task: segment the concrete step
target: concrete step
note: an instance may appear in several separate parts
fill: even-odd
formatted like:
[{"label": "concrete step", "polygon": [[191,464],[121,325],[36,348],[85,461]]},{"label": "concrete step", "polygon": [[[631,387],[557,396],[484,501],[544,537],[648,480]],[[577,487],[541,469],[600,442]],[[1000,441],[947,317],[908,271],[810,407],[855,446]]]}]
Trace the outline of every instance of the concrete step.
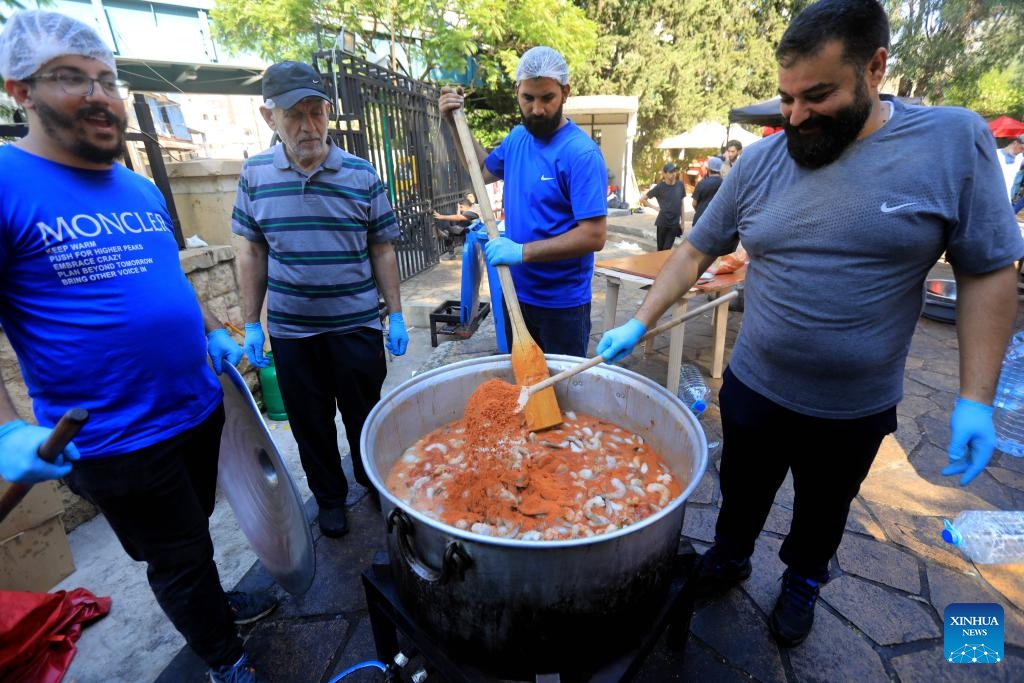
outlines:
[{"label": "concrete step", "polygon": [[644,252],[652,252],[657,250],[655,219],[656,211],[646,209],[641,213],[631,213],[615,210],[611,210],[608,217],[608,243],[624,242],[637,244]]}]

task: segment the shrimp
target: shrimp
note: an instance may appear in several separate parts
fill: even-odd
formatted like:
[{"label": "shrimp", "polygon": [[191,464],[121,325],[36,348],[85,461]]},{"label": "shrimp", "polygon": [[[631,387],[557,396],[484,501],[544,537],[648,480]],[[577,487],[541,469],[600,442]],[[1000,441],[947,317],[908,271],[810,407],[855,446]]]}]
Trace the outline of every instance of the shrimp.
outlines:
[{"label": "shrimp", "polygon": [[670,498],[670,490],[664,484],[658,483],[647,484],[646,490],[650,493],[657,493],[659,496],[659,504],[664,507],[668,502]]}]

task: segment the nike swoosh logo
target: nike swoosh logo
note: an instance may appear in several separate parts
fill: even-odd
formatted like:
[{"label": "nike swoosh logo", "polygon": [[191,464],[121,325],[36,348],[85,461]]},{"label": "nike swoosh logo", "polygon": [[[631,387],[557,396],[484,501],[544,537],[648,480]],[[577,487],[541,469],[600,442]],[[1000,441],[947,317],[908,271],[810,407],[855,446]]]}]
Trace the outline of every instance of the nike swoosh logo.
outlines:
[{"label": "nike swoosh logo", "polygon": [[554,180],[554,178],[552,177],[548,177],[542,174],[540,179],[542,180],[540,181],[545,181]]},{"label": "nike swoosh logo", "polygon": [[887,202],[883,202],[880,207],[880,211],[883,213],[890,213],[902,208],[904,208],[915,204],[918,202],[909,202],[892,206],[888,206]]}]

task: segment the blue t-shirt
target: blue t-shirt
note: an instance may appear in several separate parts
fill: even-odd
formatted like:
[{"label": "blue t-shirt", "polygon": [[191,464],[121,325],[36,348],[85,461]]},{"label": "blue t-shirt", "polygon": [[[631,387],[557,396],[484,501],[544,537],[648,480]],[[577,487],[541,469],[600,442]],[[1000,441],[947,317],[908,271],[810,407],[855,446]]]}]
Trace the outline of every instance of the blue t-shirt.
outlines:
[{"label": "blue t-shirt", "polygon": [[[516,126],[486,160],[486,166],[493,175],[504,180],[503,204],[506,236],[519,243],[541,240],[561,235],[575,227],[579,221],[607,215],[607,169],[599,148],[577,125],[570,121],[548,138],[536,138],[521,125]],[[549,262],[521,264],[510,269],[519,300],[528,304],[548,308],[570,308],[590,302],[594,260],[593,253],[581,257]]]},{"label": "blue t-shirt", "polygon": [[99,172],[60,165],[9,145],[0,147],[0,321],[17,355],[39,425],[53,426],[70,407],[84,407],[91,416],[74,441],[84,458],[118,455],[160,442],[200,423],[222,402],[220,383],[208,365],[202,316],[194,291],[183,272],[164,199],[153,183],[120,165]]},{"label": "blue t-shirt", "polygon": [[871,415],[896,405],[902,397],[905,361],[924,300],[923,281],[943,253],[957,271],[983,274],[1009,265],[1024,254],[1024,244],[1011,212],[995,159],[995,147],[985,121],[972,112],[959,108],[910,106],[894,100],[892,118],[880,129],[850,145],[835,162],[813,171],[797,166],[787,152],[785,134],[776,134],[747,148],[687,238],[699,251],[715,255],[732,252],[740,240],[750,257],[746,279],[743,325],[730,358],[730,367],[740,381],[784,407],[815,417],[850,419]]}]

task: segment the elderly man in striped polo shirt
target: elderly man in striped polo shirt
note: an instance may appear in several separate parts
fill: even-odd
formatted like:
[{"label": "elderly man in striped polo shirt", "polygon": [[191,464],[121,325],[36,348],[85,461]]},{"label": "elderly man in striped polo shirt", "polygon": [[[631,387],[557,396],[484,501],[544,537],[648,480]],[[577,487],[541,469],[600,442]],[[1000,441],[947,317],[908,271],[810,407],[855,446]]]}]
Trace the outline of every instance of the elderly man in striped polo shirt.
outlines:
[{"label": "elderly man in striped polo shirt", "polygon": [[[349,486],[342,468],[334,418],[336,404],[344,422],[356,479],[378,500],[362,464],[358,438],[367,415],[378,401],[386,374],[385,347],[395,355],[403,355],[409,342],[401,309],[399,272],[392,242],[401,233],[379,176],[368,162],[344,151],[326,137],[332,104],[316,71],[309,65],[289,61],[271,65],[263,76],[261,114],[282,142],[247,160],[242,171],[232,218],[232,231],[247,240],[239,252],[246,330],[244,349],[250,362],[263,368],[269,361],[264,355],[265,336],[259,319],[267,291],[267,322],[280,389],[310,488],[319,506],[319,526],[325,535],[338,538],[348,531],[345,506]],[[381,294],[390,314],[385,343],[377,305]]]}]

